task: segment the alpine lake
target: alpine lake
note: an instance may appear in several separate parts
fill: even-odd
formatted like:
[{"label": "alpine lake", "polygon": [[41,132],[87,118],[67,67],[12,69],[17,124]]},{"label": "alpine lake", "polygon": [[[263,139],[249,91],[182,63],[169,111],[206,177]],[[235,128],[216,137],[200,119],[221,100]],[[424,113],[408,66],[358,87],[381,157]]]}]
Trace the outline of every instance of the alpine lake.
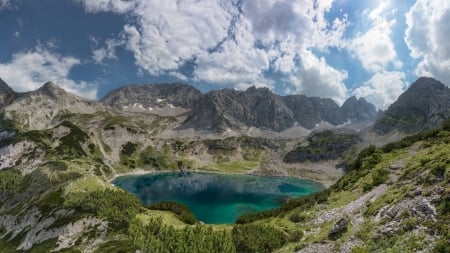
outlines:
[{"label": "alpine lake", "polygon": [[113,180],[113,184],[137,196],[145,206],[162,201],[174,201],[187,205],[199,221],[209,224],[233,224],[239,216],[246,213],[266,210],[280,206],[282,202],[291,197],[305,196],[324,189],[322,185],[314,181],[287,177],[261,176],[196,172],[162,172],[142,175],[122,176]]}]

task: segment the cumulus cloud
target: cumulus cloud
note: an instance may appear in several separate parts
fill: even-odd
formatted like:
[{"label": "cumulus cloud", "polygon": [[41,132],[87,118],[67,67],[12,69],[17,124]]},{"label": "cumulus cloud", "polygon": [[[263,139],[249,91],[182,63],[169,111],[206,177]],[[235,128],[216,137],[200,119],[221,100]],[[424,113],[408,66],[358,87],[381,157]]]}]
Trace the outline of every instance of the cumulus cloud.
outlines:
[{"label": "cumulus cloud", "polygon": [[[109,39],[105,41],[105,47],[101,47],[96,49],[92,51],[92,57],[96,64],[101,64],[107,59],[118,59],[116,53],[116,48],[120,46],[122,46],[127,42],[122,39]],[[91,38],[94,44],[98,44],[97,40],[95,38]]]},{"label": "cumulus cloud", "polygon": [[401,72],[397,71],[383,71],[373,75],[370,79],[361,86],[357,88],[353,91],[353,95],[357,97],[363,97],[369,102],[375,105],[379,109],[385,109],[395,101],[402,92],[406,89],[407,85],[405,74]]},{"label": "cumulus cloud", "polygon": [[[132,1],[118,0],[106,0],[98,1],[79,0],[89,12],[109,11],[129,15],[132,21],[125,25],[122,33],[126,39],[125,47],[134,54],[135,62],[139,69],[151,75],[169,74],[184,80],[189,78],[178,71],[180,67],[188,63],[193,64],[194,67],[189,79],[195,81],[221,85],[233,85],[237,88],[244,88],[251,85],[273,87],[275,82],[264,77],[267,72],[273,71],[285,76],[297,75],[297,65],[303,49],[312,47],[323,50],[330,46],[341,46],[343,34],[347,25],[346,16],[336,19],[329,23],[325,17],[325,13],[330,10],[333,0],[322,1],[300,0],[296,1],[284,0],[274,0],[190,1],[186,0],[174,1],[139,0]],[[106,59],[115,57],[113,48],[106,43],[102,48],[97,48],[93,53],[94,60],[99,63]],[[324,61],[317,61],[321,69],[333,69]],[[343,89],[336,91],[330,91],[330,94],[341,94]],[[342,84],[342,80],[338,78],[338,85]],[[307,80],[303,78],[303,88]],[[329,88],[334,88],[339,86],[330,85]]]},{"label": "cumulus cloud", "polygon": [[313,55],[310,51],[304,50],[301,56],[301,65],[298,69],[296,75],[291,76],[291,81],[296,87],[296,92],[310,96],[328,97],[334,99],[338,104],[342,104],[346,97],[347,90],[344,81],[349,74],[345,71],[340,71],[328,65],[323,57],[319,58]]},{"label": "cumulus cloud", "polygon": [[405,34],[405,40],[411,52],[411,56],[421,60],[415,71],[418,76],[432,76],[442,81],[450,86],[450,45],[448,42],[448,35],[450,32],[450,2],[445,0],[418,0],[411,8],[406,15],[407,28]]},{"label": "cumulus cloud", "polygon": [[97,87],[85,82],[77,82],[70,79],[69,75],[72,68],[80,63],[80,60],[74,57],[68,56],[63,56],[52,52],[41,46],[39,46],[32,50],[19,52],[14,54],[10,62],[0,63],[0,77],[10,85],[11,85],[14,90],[22,92],[38,89],[44,83],[48,81],[53,81],[66,90],[75,94],[92,99],[96,99]]},{"label": "cumulus cloud", "polygon": [[366,32],[358,34],[353,40],[349,42],[348,48],[362,63],[364,68],[372,72],[375,72],[387,69],[389,67],[399,68],[403,64],[398,60],[396,51],[391,36],[393,27],[396,21],[395,16],[395,9],[390,12],[390,1],[382,1],[378,7],[371,11],[366,13],[371,23],[371,28],[366,31]]}]

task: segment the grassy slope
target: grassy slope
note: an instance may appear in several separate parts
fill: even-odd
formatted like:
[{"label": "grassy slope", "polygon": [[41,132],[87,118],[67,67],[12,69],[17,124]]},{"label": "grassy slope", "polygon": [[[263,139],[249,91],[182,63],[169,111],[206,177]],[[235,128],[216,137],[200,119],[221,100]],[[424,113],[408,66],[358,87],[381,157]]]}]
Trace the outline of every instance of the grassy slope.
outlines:
[{"label": "grassy slope", "polygon": [[[362,165],[346,174],[338,183],[331,187],[329,195],[325,202],[305,208],[299,207],[287,212],[283,212],[276,216],[258,221],[260,223],[269,223],[286,231],[301,229],[305,234],[302,239],[285,245],[279,252],[290,252],[303,249],[305,253],[325,250],[332,250],[340,251],[351,245],[352,252],[410,252],[422,250],[426,252],[449,252],[449,231],[450,218],[449,213],[450,151],[450,131],[442,131],[427,138],[412,143],[406,143],[406,147],[383,151],[378,149],[372,154],[362,159]],[[330,239],[328,235],[333,225],[342,217],[350,221],[346,232],[335,240]],[[422,203],[429,203],[432,209],[436,210],[436,216],[423,217],[422,213],[415,211]],[[389,209],[398,211],[394,217],[389,216]],[[295,222],[291,222],[292,217],[301,217]],[[365,199],[368,195],[374,197]]]}]

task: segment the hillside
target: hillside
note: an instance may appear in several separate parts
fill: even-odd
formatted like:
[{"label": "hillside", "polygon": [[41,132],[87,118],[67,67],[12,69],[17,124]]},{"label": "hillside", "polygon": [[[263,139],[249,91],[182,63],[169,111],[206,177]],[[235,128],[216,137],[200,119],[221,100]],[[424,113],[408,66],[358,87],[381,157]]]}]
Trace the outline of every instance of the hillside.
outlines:
[{"label": "hillside", "polygon": [[[180,127],[188,115],[188,109],[181,115],[173,115],[144,112],[140,107],[127,108],[129,95],[122,95],[123,90],[112,92],[108,97],[115,98],[98,103],[86,100],[66,92],[53,83],[48,83],[36,91],[18,94],[5,87],[5,93],[13,96],[0,115],[0,252],[47,252],[52,251],[81,252],[215,252],[449,252],[449,216],[450,124],[447,120],[440,130],[437,121],[428,125],[436,130],[423,131],[397,142],[380,147],[371,146],[360,151],[362,132],[343,128],[319,128],[301,137],[288,135],[282,138],[265,136],[235,135],[174,136],[166,134]],[[323,184],[328,189],[307,197],[287,200],[277,209],[241,216],[235,225],[206,225],[198,222],[185,206],[169,203],[145,207],[135,196],[115,187],[110,181],[122,174],[186,170],[264,175],[289,176],[312,179]],[[290,106],[285,104],[316,100],[305,97],[278,97],[265,88],[244,91],[223,90],[228,96],[218,95],[228,113],[220,114],[229,121],[244,125],[260,122],[271,125],[270,121],[261,121],[267,108],[285,108],[272,114],[281,125]],[[163,111],[169,107],[196,106],[206,97],[187,86],[176,85],[166,88],[144,87],[157,95],[148,98],[141,95],[140,88],[132,87],[127,92],[134,93],[142,106],[157,107]],[[346,115],[352,119],[367,120],[373,111],[362,99],[350,98],[343,106]],[[261,116],[226,114],[242,110],[237,101],[246,101],[251,113],[261,111]],[[168,94],[179,94],[187,91],[192,92],[183,103],[176,104],[177,96],[161,101]],[[260,105],[255,101],[268,99],[273,102]],[[225,97],[233,97],[235,103],[227,103]]]},{"label": "hillside", "polygon": [[[424,132],[381,148],[370,147],[360,152],[348,168],[346,175],[324,192],[286,202],[281,208],[240,218],[236,226],[185,225],[171,212],[151,210],[143,207],[135,197],[116,188],[107,179],[117,172],[102,159],[102,150],[94,142],[91,136],[69,121],[65,121],[55,128],[41,131],[16,132],[14,136],[2,140],[2,166],[8,158],[13,163],[1,169],[0,219],[2,252],[13,252],[20,251],[46,252],[50,249],[69,249],[73,251],[114,252],[142,249],[146,252],[163,252],[173,246],[176,252],[261,252],[275,250],[279,252],[332,252],[386,252],[389,248],[392,252],[431,251],[444,252],[448,251],[449,197],[448,189],[450,165],[449,149],[450,133],[448,123],[445,129]],[[121,162],[129,163],[136,146],[129,144],[122,146]],[[193,242],[197,248],[182,248]],[[2,122],[4,126],[13,126],[12,122]],[[169,162],[158,157],[155,162]],[[205,238],[214,243],[205,245]]]}]

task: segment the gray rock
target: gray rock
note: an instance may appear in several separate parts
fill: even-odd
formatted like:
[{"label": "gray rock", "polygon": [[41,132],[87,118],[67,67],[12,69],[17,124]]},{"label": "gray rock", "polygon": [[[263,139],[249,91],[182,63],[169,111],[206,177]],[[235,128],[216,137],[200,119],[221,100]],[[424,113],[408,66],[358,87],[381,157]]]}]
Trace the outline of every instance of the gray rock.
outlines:
[{"label": "gray rock", "polygon": [[341,234],[347,231],[348,221],[347,219],[343,218],[341,218],[333,227],[329,233],[328,237],[333,240],[338,238]]},{"label": "gray rock", "polygon": [[15,92],[1,79],[0,80],[0,110],[4,107],[12,103],[19,95],[19,94]]},{"label": "gray rock", "polygon": [[158,84],[136,85],[132,85],[121,87],[110,92],[100,100],[101,102],[116,109],[120,109],[137,104],[146,109],[150,108],[158,108],[167,105],[171,105],[177,107],[181,107],[185,109],[190,109],[198,102],[202,95],[198,90],[191,86],[184,84],[175,83],[173,84]]}]

